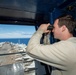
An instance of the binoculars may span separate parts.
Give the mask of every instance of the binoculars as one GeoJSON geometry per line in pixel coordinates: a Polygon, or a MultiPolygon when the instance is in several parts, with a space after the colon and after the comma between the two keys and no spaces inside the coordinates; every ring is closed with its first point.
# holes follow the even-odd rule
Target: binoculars
{"type": "Polygon", "coordinates": [[[54,27],[55,26],[51,25],[49,26],[48,26],[47,30],[51,30],[52,31],[54,27]]]}

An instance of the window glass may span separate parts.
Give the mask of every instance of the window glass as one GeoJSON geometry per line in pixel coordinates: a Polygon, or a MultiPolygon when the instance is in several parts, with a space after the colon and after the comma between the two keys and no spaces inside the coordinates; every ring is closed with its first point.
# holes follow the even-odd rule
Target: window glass
{"type": "Polygon", "coordinates": [[[22,43],[27,45],[30,38],[33,34],[35,31],[35,26],[21,25],[14,25],[4,24],[0,24],[0,42],[9,42],[18,43],[22,44],[22,43]]]}

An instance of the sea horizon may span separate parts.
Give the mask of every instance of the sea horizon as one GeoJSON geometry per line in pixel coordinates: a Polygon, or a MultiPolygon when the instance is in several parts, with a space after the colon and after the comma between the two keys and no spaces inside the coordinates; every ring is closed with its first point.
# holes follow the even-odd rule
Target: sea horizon
{"type": "Polygon", "coordinates": [[[9,42],[22,44],[26,44],[27,45],[30,38],[0,38],[0,42],[9,42]]]}

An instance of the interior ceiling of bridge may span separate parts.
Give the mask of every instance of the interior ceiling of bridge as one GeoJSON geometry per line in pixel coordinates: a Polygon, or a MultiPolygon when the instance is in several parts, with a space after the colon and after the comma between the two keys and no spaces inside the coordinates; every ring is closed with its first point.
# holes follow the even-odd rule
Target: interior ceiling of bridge
{"type": "Polygon", "coordinates": [[[56,8],[64,9],[66,6],[72,3],[73,3],[75,6],[76,2],[75,0],[0,0],[0,22],[13,23],[21,23],[21,22],[25,24],[35,24],[35,23],[40,21],[40,20],[44,19],[44,21],[48,22],[49,20],[49,13],[50,13],[56,8]]]}

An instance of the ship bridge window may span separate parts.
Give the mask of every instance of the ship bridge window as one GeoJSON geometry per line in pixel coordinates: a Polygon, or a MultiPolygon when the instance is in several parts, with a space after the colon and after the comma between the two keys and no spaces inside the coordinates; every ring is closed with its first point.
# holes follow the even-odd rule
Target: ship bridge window
{"type": "Polygon", "coordinates": [[[27,45],[30,38],[33,34],[35,31],[35,26],[31,26],[30,24],[30,26],[26,25],[16,25],[4,24],[0,24],[0,42],[9,42],[22,44],[26,44],[27,45]]]}

